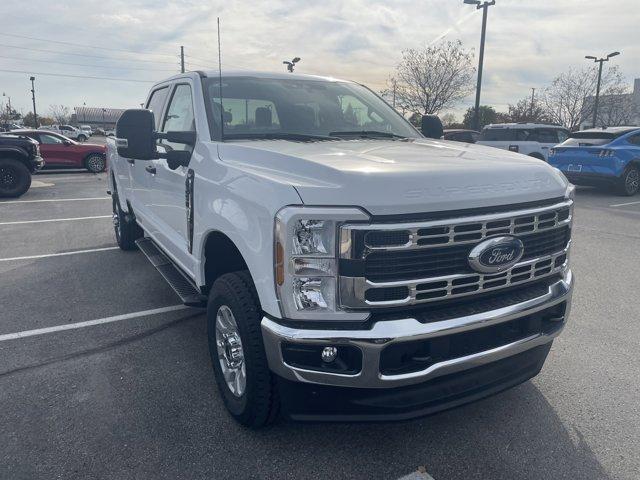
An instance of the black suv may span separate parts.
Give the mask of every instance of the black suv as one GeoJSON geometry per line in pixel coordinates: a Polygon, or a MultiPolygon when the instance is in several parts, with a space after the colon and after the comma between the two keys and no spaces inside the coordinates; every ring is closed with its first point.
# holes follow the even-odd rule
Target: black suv
{"type": "Polygon", "coordinates": [[[18,197],[25,193],[29,188],[31,184],[31,174],[43,167],[44,161],[40,155],[38,143],[34,140],[25,136],[13,134],[0,134],[0,197],[18,197]]]}

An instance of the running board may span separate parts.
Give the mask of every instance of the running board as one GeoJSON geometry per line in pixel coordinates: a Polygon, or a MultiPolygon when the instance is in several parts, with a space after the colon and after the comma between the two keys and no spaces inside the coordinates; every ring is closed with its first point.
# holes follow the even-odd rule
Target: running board
{"type": "Polygon", "coordinates": [[[195,307],[206,308],[207,302],[207,297],[201,293],[191,280],[187,278],[173,262],[165,255],[159,249],[150,238],[146,237],[134,241],[139,248],[181,299],[185,305],[195,307]]]}

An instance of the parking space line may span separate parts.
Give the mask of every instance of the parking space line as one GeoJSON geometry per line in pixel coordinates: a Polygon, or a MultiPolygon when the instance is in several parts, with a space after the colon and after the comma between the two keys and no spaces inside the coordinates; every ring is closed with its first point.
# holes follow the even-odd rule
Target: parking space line
{"type": "Polygon", "coordinates": [[[0,201],[0,205],[8,204],[25,203],[33,203],[56,202],[61,202],[84,201],[109,200],[111,200],[111,197],[108,196],[104,197],[96,197],[74,198],[48,199],[28,200],[20,200],[4,201],[0,201]]]}
{"type": "Polygon", "coordinates": [[[174,305],[171,306],[136,312],[93,320],[81,322],[66,324],[43,328],[30,330],[7,334],[0,335],[0,342],[3,341],[18,339],[50,333],[81,328],[132,319],[147,316],[187,309],[191,308],[184,305],[174,305]]]}
{"type": "Polygon", "coordinates": [[[620,207],[624,206],[640,204],[640,201],[632,201],[634,202],[629,202],[625,203],[617,204],[610,205],[610,207],[620,207]]]}
{"type": "Polygon", "coordinates": [[[16,261],[23,260],[39,259],[44,258],[71,255],[96,252],[114,250],[119,249],[118,245],[111,247],[107,247],[81,250],[66,252],[46,254],[28,256],[5,258],[0,258],[0,262],[16,261]]]}
{"type": "Polygon", "coordinates": [[[103,215],[99,216],[78,217],[68,218],[51,219],[37,220],[20,221],[4,222],[0,222],[0,226],[7,225],[29,224],[40,223],[56,222],[67,221],[86,220],[95,219],[112,218],[112,215],[103,215]]]}

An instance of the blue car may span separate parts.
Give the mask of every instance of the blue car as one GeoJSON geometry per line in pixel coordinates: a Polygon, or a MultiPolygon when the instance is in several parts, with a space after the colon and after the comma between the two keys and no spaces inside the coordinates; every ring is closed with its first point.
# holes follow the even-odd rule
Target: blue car
{"type": "Polygon", "coordinates": [[[614,187],[620,194],[630,196],[638,193],[640,180],[640,127],[608,127],[585,130],[572,133],[567,140],[551,149],[548,160],[549,164],[561,170],[571,183],[578,185],[614,187]]]}

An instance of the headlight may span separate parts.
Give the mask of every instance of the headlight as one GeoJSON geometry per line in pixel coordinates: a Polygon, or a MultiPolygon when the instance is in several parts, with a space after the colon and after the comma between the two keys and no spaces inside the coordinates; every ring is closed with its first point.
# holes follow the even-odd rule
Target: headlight
{"type": "Polygon", "coordinates": [[[567,187],[565,194],[565,198],[572,200],[575,200],[575,195],[576,189],[575,185],[571,184],[570,183],[567,187]]]}
{"type": "Polygon", "coordinates": [[[365,312],[347,312],[339,309],[337,289],[338,276],[337,241],[339,225],[346,222],[359,222],[368,221],[369,217],[357,208],[285,207],[278,212],[275,221],[274,273],[277,293],[283,315],[290,319],[329,320],[363,320],[369,315],[365,312]]]}

